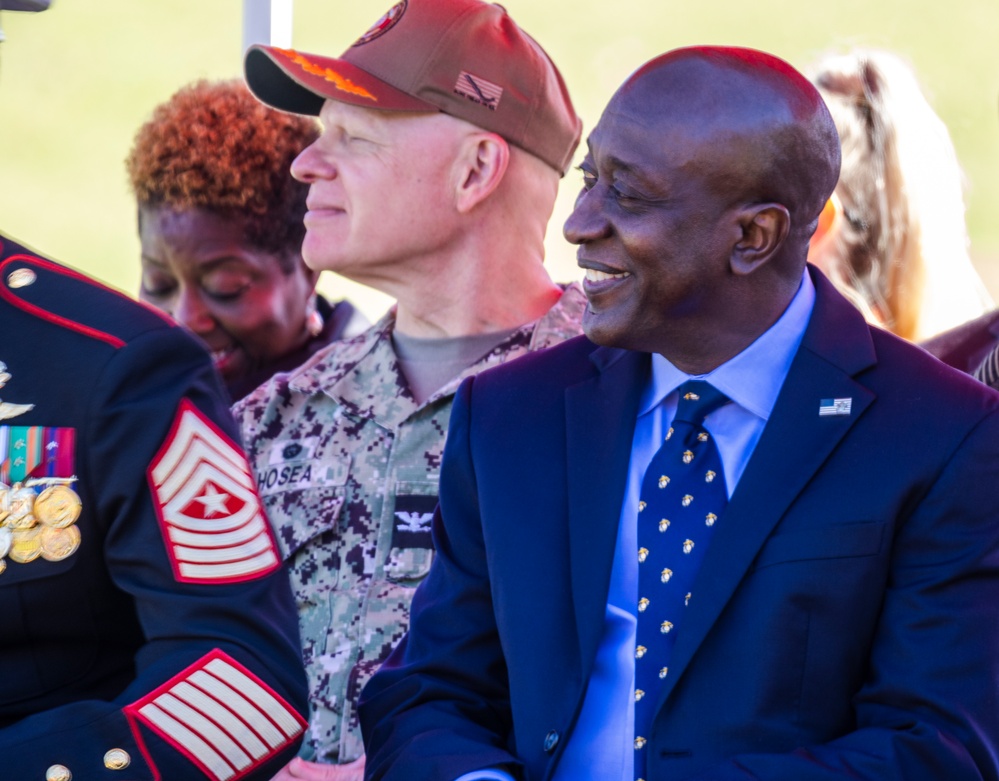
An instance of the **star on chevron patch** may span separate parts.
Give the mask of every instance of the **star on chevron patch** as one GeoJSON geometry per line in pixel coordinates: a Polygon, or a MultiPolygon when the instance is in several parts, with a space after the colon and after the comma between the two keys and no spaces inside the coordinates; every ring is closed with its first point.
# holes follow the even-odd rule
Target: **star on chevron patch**
{"type": "Polygon", "coordinates": [[[279,558],[244,453],[189,401],[183,400],[166,440],[148,470],[147,475],[175,577],[179,582],[205,582],[228,583],[255,579],[279,567],[279,558]]]}

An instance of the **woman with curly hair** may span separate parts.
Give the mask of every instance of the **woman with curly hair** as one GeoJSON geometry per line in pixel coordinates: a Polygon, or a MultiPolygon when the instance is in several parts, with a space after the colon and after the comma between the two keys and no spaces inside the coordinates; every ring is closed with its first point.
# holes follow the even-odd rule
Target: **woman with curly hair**
{"type": "Polygon", "coordinates": [[[319,135],[313,119],[273,111],[256,100],[240,80],[212,82],[201,80],[183,88],[155,109],[151,119],[139,129],[126,164],[132,190],[137,200],[142,272],[140,298],[176,318],[205,342],[235,402],[277,372],[290,370],[331,341],[362,331],[365,321],[346,300],[332,305],[314,292],[318,274],[305,266],[301,256],[307,186],[294,180],[289,172],[292,160],[319,135]]]}
{"type": "Polygon", "coordinates": [[[842,164],[840,179],[812,240],[808,259],[823,269],[837,287],[864,312],[868,319],[909,340],[921,340],[985,312],[992,304],[969,258],[962,189],[963,177],[948,131],[926,99],[911,68],[891,52],[862,49],[824,59],[813,69],[812,80],[828,104],[841,138],[842,164]]]}

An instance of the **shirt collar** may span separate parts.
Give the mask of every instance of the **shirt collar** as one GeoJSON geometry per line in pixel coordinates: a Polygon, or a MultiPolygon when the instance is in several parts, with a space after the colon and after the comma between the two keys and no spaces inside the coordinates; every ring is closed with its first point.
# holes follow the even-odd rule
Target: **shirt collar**
{"type": "Polygon", "coordinates": [[[652,379],[643,393],[639,408],[639,415],[643,415],[655,408],[684,382],[690,379],[704,379],[726,394],[732,401],[764,420],[768,419],[805,331],[814,305],[816,291],[806,269],[798,290],[783,314],[772,326],[744,350],[706,375],[692,376],[680,370],[660,354],[652,354],[652,379]]]}

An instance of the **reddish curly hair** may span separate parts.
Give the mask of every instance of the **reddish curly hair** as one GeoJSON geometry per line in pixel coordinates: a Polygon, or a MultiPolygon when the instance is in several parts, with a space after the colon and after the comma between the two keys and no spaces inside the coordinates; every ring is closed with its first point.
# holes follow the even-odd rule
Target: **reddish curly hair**
{"type": "Polygon", "coordinates": [[[158,106],[137,134],[126,164],[131,187],[139,206],[167,206],[176,210],[200,209],[244,223],[247,240],[259,248],[284,256],[300,252],[305,230],[302,222],[308,186],[294,180],[289,172],[292,160],[320,134],[315,119],[275,111],[257,101],[240,79],[218,81],[199,80],[178,90],[168,101],[158,106]]]}

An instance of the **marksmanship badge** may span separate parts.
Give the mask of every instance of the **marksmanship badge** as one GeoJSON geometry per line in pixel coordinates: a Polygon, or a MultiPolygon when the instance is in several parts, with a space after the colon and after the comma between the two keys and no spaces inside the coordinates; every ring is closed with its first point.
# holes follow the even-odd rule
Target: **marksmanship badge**
{"type": "MultiPolygon", "coordinates": [[[[0,401],[0,420],[16,417],[29,411],[34,408],[34,404],[19,404],[0,401]]],[[[3,388],[11,378],[11,374],[7,370],[7,365],[0,361],[0,388],[3,388]]]]}

